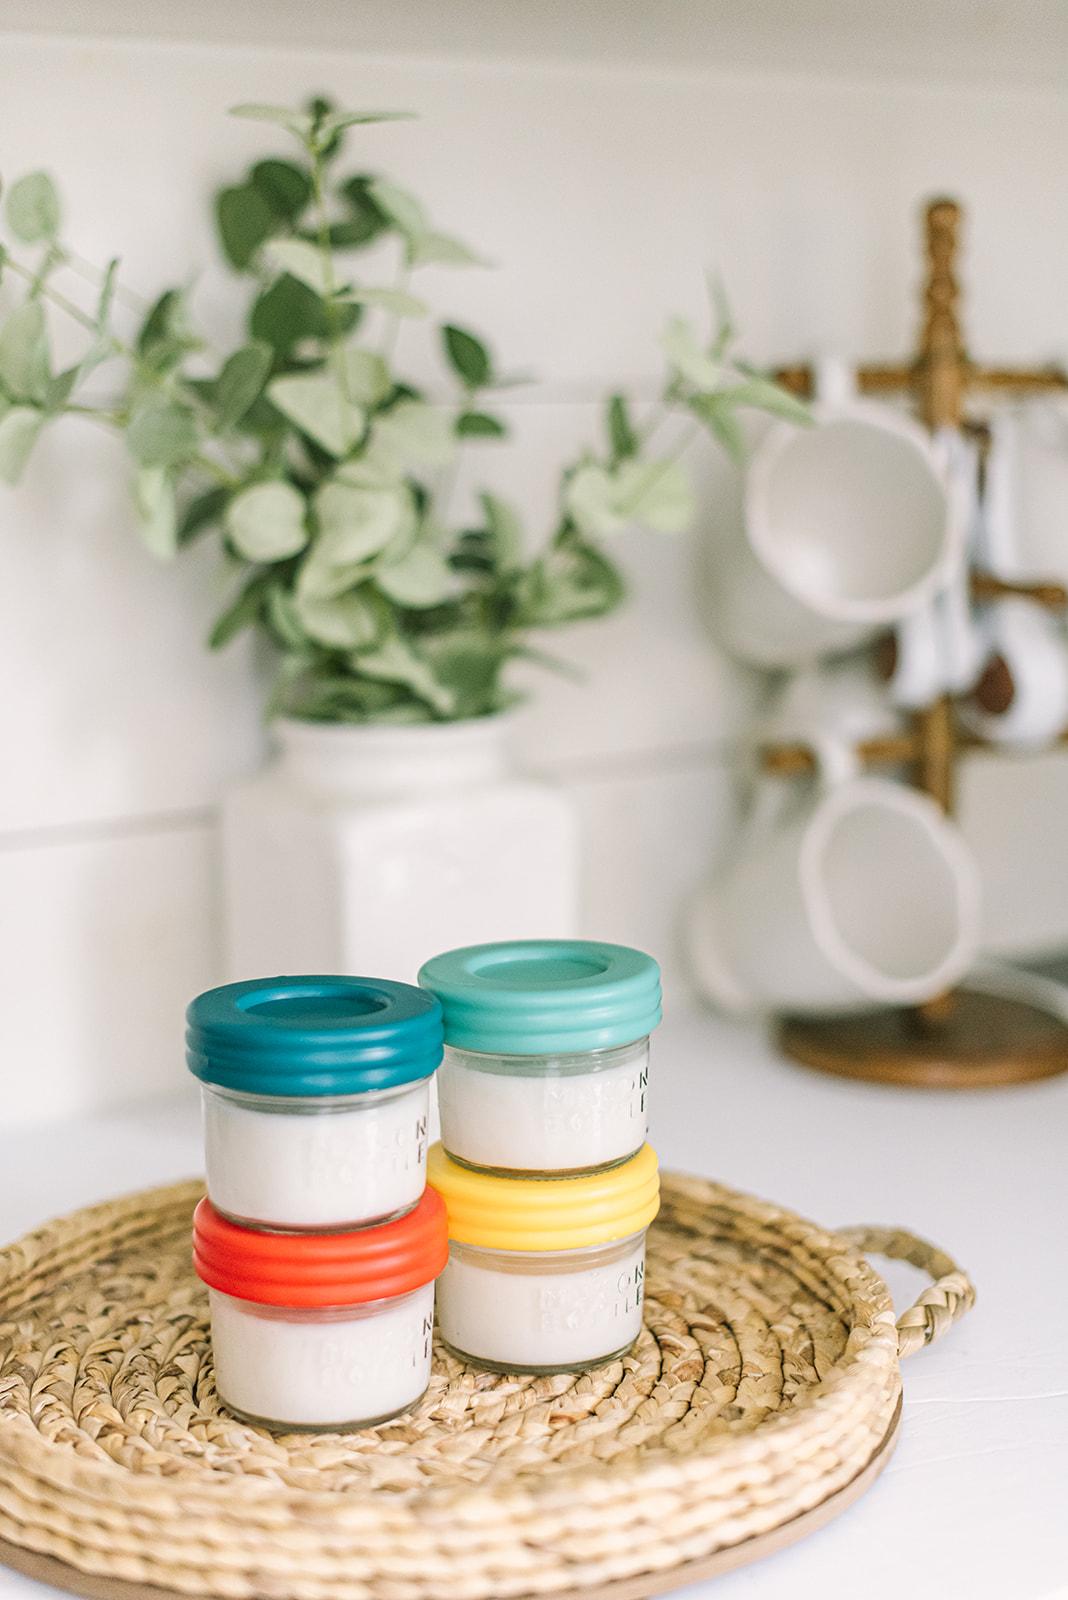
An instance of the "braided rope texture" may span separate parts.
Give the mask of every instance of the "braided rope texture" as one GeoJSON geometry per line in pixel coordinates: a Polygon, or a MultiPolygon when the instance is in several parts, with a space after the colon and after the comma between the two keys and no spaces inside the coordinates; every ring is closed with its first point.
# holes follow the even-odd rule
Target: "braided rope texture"
{"type": "MultiPolygon", "coordinates": [[[[407,1416],[360,1433],[274,1435],[228,1416],[214,1389],[206,1295],[192,1272],[188,1231],[201,1184],[188,1183],[108,1202],[47,1225],[0,1255],[0,1538],[92,1573],[220,1600],[497,1600],[557,1593],[670,1569],[771,1530],[834,1494],[863,1469],[887,1435],[899,1398],[898,1335],[887,1287],[854,1247],[791,1213],[703,1180],[664,1174],[662,1214],[650,1232],[644,1332],[630,1356],[579,1376],[515,1377],[476,1372],[439,1349],[428,1396],[407,1416]]],[[[937,1299],[923,1305],[920,1323],[951,1314],[937,1299]]],[[[910,1321],[905,1340],[926,1337],[910,1321]]]]}

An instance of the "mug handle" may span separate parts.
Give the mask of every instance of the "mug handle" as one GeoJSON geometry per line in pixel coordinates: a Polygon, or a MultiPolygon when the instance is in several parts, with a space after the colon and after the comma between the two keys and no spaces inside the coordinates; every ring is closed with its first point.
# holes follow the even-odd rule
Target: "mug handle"
{"type": "Polygon", "coordinates": [[[855,744],[852,740],[824,730],[813,730],[805,737],[814,757],[818,781],[822,788],[829,788],[860,775],[862,766],[855,744]]]}
{"type": "Polygon", "coordinates": [[[975,1288],[968,1276],[943,1250],[904,1229],[873,1226],[859,1226],[837,1230],[838,1236],[862,1254],[875,1254],[906,1262],[928,1273],[934,1281],[897,1320],[899,1355],[903,1358],[939,1339],[973,1306],[976,1296],[975,1288]]]}

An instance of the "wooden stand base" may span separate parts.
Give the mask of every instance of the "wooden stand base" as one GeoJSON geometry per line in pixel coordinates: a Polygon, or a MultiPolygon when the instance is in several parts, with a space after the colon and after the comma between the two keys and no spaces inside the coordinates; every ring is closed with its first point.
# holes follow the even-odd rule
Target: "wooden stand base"
{"type": "Polygon", "coordinates": [[[920,1087],[941,1088],[995,1087],[1053,1076],[1068,1070],[1068,1025],[1052,1013],[1020,1000],[963,988],[956,991],[944,1013],[932,1018],[911,1009],[855,1017],[787,1018],[780,1024],[778,1038],[783,1052],[807,1066],[839,1076],[920,1087]]]}

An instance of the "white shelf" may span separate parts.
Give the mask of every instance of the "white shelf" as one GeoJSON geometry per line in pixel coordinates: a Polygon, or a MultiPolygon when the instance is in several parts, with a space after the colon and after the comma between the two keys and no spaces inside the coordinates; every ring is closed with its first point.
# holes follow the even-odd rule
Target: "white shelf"
{"type": "Polygon", "coordinates": [[[6,31],[217,42],[247,46],[353,50],[363,55],[410,55],[451,59],[553,63],[573,66],[693,72],[728,71],[945,83],[1039,86],[1063,90],[1068,79],[1068,7],[1059,0],[812,0],[455,0],[228,0],[87,0],[5,0],[0,25],[6,31]]]}

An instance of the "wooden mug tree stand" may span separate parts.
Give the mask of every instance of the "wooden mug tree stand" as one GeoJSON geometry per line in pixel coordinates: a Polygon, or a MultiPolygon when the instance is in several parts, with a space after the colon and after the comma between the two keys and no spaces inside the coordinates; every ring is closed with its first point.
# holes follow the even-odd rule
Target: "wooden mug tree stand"
{"type": "MultiPolygon", "coordinates": [[[[1020,1000],[963,987],[912,1009],[887,1011],[861,1016],[783,1019],[778,1030],[783,1051],[808,1066],[841,1076],[928,1087],[996,1086],[1050,1076],[1068,1069],[1068,1025],[1050,1012],[1020,1000]]],[[[1068,377],[1058,369],[1018,370],[980,367],[967,356],[958,316],[959,287],[955,271],[961,208],[954,200],[937,199],[926,207],[927,276],[924,293],[924,318],[919,353],[910,365],[861,367],[857,375],[860,392],[871,395],[911,392],[920,416],[929,429],[960,428],[977,435],[982,449],[989,431],[966,416],[966,401],[973,392],[1016,394],[1068,390],[1068,377]]],[[[963,748],[983,745],[958,726],[953,699],[946,695],[915,715],[910,732],[863,742],[857,752],[864,767],[907,764],[918,787],[933,796],[947,813],[953,809],[957,758],[963,748]]],[[[973,571],[969,585],[977,601],[1022,594],[1056,610],[1068,607],[1068,592],[1057,583],[1011,584],[989,573],[973,571]]],[[[764,770],[783,776],[815,772],[815,755],[806,745],[767,746],[762,753],[764,770]]],[[[798,395],[811,396],[815,384],[810,367],[792,367],[779,372],[778,379],[798,395]]]]}

